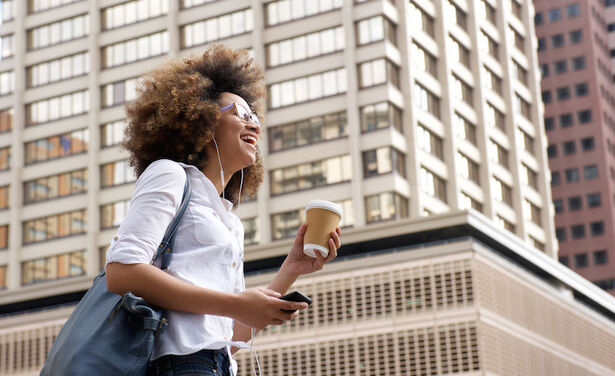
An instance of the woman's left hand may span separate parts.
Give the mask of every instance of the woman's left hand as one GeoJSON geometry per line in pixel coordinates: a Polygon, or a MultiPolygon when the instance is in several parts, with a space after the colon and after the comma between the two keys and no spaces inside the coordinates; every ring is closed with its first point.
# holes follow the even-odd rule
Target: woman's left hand
{"type": "Polygon", "coordinates": [[[329,241],[329,253],[326,258],[321,255],[319,251],[315,252],[318,258],[315,258],[305,255],[303,251],[304,237],[307,225],[302,224],[298,230],[294,243],[282,267],[286,269],[287,272],[298,276],[299,275],[308,274],[322,269],[325,264],[337,257],[337,251],[341,246],[341,231],[339,227],[332,232],[329,241]]]}

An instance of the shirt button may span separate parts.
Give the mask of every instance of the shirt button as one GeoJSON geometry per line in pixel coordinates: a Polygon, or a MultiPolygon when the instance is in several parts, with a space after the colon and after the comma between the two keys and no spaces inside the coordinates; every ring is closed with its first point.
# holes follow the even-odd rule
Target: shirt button
{"type": "Polygon", "coordinates": [[[119,239],[118,236],[115,236],[113,239],[116,241],[119,239]]]}
{"type": "Polygon", "coordinates": [[[236,261],[235,263],[234,261],[232,264],[232,267],[236,267],[237,265],[236,261]]]}

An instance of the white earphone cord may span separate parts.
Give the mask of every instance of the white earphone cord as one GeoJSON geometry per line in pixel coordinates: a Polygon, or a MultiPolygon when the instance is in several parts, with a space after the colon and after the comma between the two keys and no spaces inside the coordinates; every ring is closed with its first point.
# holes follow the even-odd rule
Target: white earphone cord
{"type": "Polygon", "coordinates": [[[261,371],[260,364],[256,351],[254,343],[254,339],[256,334],[256,329],[252,328],[251,329],[251,337],[250,346],[251,350],[250,359],[252,371],[254,376],[259,376],[261,375],[261,371]],[[256,363],[258,368],[258,375],[254,366],[254,359],[256,359],[256,363]]]}
{"type": "MultiPolygon", "coordinates": [[[[221,162],[218,146],[216,141],[214,137],[213,140],[216,150],[219,165],[220,171],[221,185],[223,186],[222,193],[223,199],[225,199],[225,192],[224,186],[225,182],[224,177],[224,173],[221,162]]],[[[244,177],[243,171],[243,167],[241,170],[241,177],[239,190],[238,197],[238,207],[241,201],[241,195],[244,177]]]]}

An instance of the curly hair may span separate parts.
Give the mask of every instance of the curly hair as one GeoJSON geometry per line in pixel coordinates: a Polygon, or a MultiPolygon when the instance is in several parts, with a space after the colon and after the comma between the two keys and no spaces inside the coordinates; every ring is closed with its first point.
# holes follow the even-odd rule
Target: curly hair
{"type": "MultiPolygon", "coordinates": [[[[159,159],[168,159],[196,166],[202,172],[208,162],[206,156],[206,147],[213,139],[219,122],[220,114],[218,101],[223,92],[230,92],[243,98],[262,120],[262,114],[266,93],[263,74],[245,50],[234,50],[216,43],[200,56],[193,56],[180,60],[173,60],[146,74],[137,88],[137,99],[125,106],[128,121],[122,146],[130,152],[129,164],[139,177],[149,164],[159,159]]],[[[244,169],[244,180],[242,196],[254,196],[263,179],[264,170],[260,152],[257,148],[256,163],[244,169]]],[[[239,198],[240,172],[236,172],[231,178],[224,191],[225,196],[236,206],[239,198]]]]}

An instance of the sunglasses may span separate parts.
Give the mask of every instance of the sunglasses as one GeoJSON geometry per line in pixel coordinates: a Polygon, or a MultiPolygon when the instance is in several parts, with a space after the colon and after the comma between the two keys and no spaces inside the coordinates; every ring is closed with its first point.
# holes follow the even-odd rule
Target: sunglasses
{"type": "Polygon", "coordinates": [[[225,111],[233,107],[234,107],[237,116],[245,123],[251,122],[255,124],[260,127],[261,127],[260,121],[256,113],[249,111],[246,107],[239,103],[232,103],[228,105],[221,108],[220,109],[221,112],[225,111]]]}

